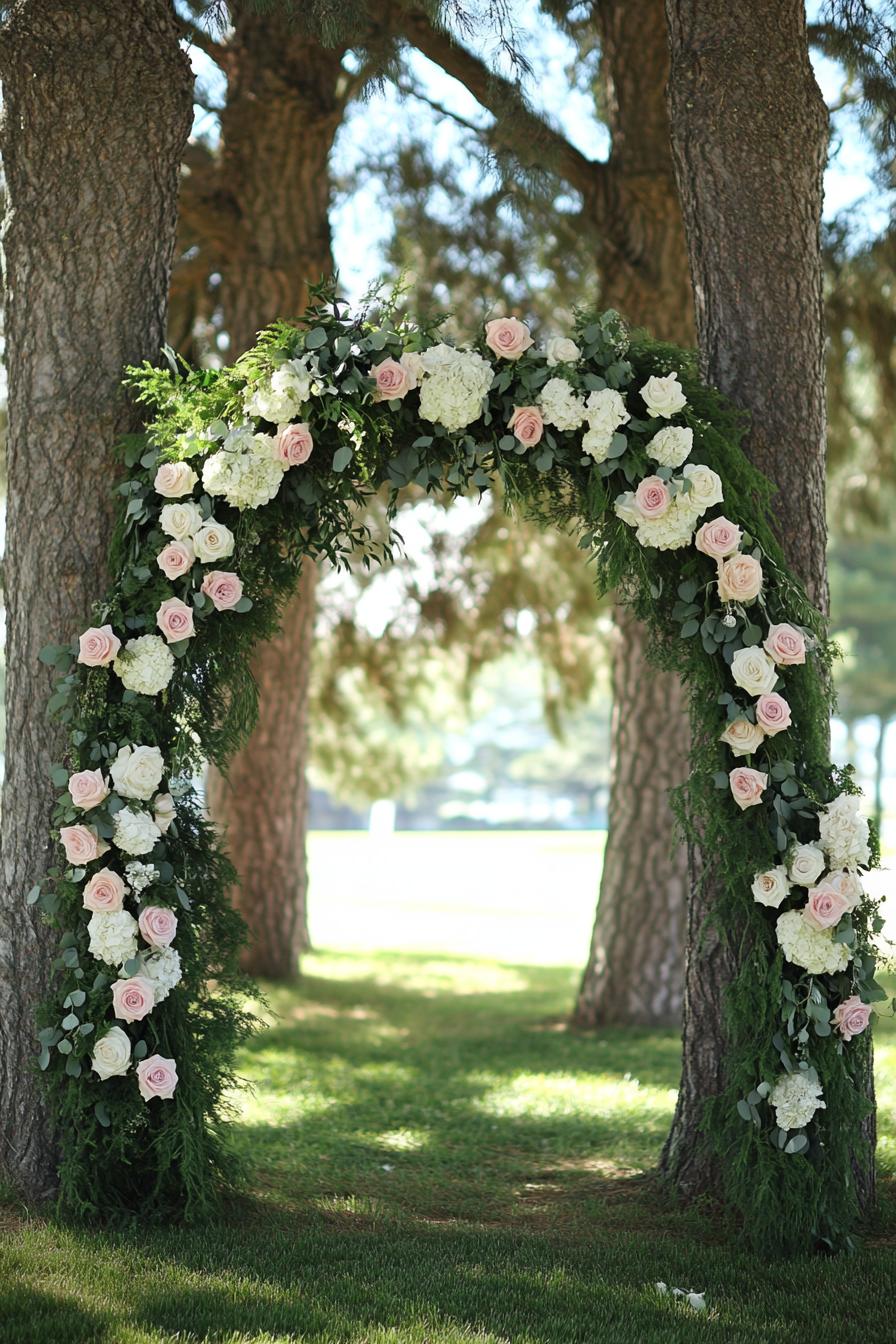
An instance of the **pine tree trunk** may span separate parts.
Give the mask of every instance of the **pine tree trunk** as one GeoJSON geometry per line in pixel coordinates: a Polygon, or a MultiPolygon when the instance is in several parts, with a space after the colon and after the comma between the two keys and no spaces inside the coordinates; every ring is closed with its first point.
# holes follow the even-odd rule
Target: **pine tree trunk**
{"type": "MultiPolygon", "coordinates": [[[[819,238],[828,117],[809,62],[803,0],[757,0],[751,5],[720,5],[711,0],[666,0],[671,56],[669,100],[673,145],[696,298],[697,325],[705,375],[752,416],[746,448],[753,461],[780,487],[775,500],[775,527],[788,559],[818,605],[826,609],[824,474],[824,384],[821,256],[819,238]]],[[[705,1100],[720,1091],[725,1073],[724,993],[736,970],[737,931],[723,944],[711,934],[701,938],[704,920],[714,898],[711,879],[700,891],[694,885],[689,903],[682,1081],[673,1126],[663,1153],[663,1169],[688,1197],[714,1190],[716,1172],[700,1140],[700,1119],[705,1100]]],[[[695,869],[712,857],[695,855],[695,869]]]]}
{"type": "MultiPolygon", "coordinates": [[[[690,735],[683,689],[676,675],[650,668],[646,661],[646,630],[621,608],[617,608],[614,645],[609,824],[596,918],[573,1020],[581,1028],[623,1023],[664,1024],[680,1022],[684,984],[684,927],[688,887],[687,854],[676,838],[668,794],[686,778],[690,735]],[[655,725],[663,723],[664,752],[656,753],[655,725]]],[[[609,87],[607,114],[613,140],[600,257],[603,303],[658,336],[687,345],[694,344],[693,310],[686,248],[674,174],[665,97],[668,51],[662,0],[604,0],[596,8],[601,31],[602,60],[609,87]]]]}
{"type": "Polygon", "coordinates": [[[56,856],[48,831],[54,801],[48,771],[64,752],[65,735],[44,716],[52,678],[37,656],[43,644],[68,642],[90,622],[91,605],[107,588],[106,559],[112,506],[110,448],[123,433],[137,429],[140,419],[121,388],[123,366],[155,357],[164,338],[164,318],[175,226],[179,162],[192,116],[192,79],[168,0],[92,0],[18,0],[0,34],[4,108],[2,150],[7,194],[4,236],[7,365],[9,374],[8,514],[4,584],[7,600],[7,738],[0,896],[0,1166],[27,1198],[39,1200],[52,1193],[55,1177],[52,1135],[36,1072],[34,1004],[46,991],[55,941],[23,896],[56,856]]]}
{"type": "MultiPolygon", "coordinates": [[[[222,118],[223,151],[220,176],[231,194],[236,225],[231,246],[222,267],[222,309],[234,356],[252,344],[259,328],[279,317],[298,317],[306,306],[309,286],[332,272],[329,221],[330,185],[328,159],[343,110],[336,96],[342,53],[300,39],[290,18],[271,12],[261,18],[247,5],[239,8],[228,49],[228,98],[222,118]]],[[[249,926],[250,942],[243,962],[253,975],[288,981],[298,976],[300,953],[308,947],[306,838],[307,820],[308,686],[314,626],[316,569],[309,561],[284,617],[281,633],[253,656],[253,672],[259,688],[259,721],[248,742],[229,765],[226,778],[210,769],[207,786],[209,811],[226,836],[226,845],[241,880],[233,899],[249,926]]]]}

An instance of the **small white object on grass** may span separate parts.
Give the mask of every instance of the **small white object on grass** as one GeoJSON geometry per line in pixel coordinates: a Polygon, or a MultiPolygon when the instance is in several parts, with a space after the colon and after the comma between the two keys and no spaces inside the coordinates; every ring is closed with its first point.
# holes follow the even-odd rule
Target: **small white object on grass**
{"type": "Polygon", "coordinates": [[[656,1290],[663,1295],[670,1293],[674,1296],[684,1299],[694,1311],[706,1311],[705,1293],[698,1293],[674,1287],[670,1288],[666,1283],[660,1281],[655,1284],[656,1290]]]}

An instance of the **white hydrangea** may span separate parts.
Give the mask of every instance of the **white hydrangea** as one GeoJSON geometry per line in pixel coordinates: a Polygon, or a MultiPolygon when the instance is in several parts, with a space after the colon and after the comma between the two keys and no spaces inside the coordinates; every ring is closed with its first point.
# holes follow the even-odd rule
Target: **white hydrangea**
{"type": "Polygon", "coordinates": [[[835,974],[846,970],[852,955],[846,945],[833,942],[833,929],[817,929],[804,919],[801,910],[790,910],[779,916],[776,922],[777,939],[786,959],[793,964],[801,967],[813,974],[835,974]]]}
{"type": "Polygon", "coordinates": [[[589,428],[583,437],[582,448],[598,463],[606,460],[613,436],[621,425],[629,421],[630,416],[625,407],[624,399],[618,391],[608,388],[597,391],[592,391],[586,400],[585,413],[589,428]]]}
{"type": "Polygon", "coordinates": [[[554,376],[545,383],[538,397],[538,402],[544,421],[562,431],[570,431],[580,428],[586,417],[586,408],[584,400],[579,397],[566,379],[554,376]]]}
{"type": "Polygon", "coordinates": [[[165,947],[144,956],[142,973],[150,980],[153,986],[156,1004],[162,1002],[182,978],[181,962],[178,952],[170,947],[165,947]]]}
{"type": "Polygon", "coordinates": [[[161,834],[150,813],[124,808],[115,813],[113,840],[115,845],[123,852],[134,855],[142,855],[150,852],[158,841],[161,834]]]}
{"type": "Polygon", "coordinates": [[[174,671],[175,661],[165,641],[160,636],[145,635],[127,641],[123,649],[115,659],[113,669],[127,689],[153,697],[168,686],[174,671]]]}
{"type": "Polygon", "coordinates": [[[441,342],[425,351],[421,359],[423,378],[420,393],[420,416],[425,420],[443,425],[449,431],[459,430],[474,422],[482,413],[483,401],[490,389],[494,374],[491,364],[477,353],[458,350],[441,342]]]}
{"type": "Polygon", "coordinates": [[[859,812],[860,800],[858,796],[843,793],[819,812],[820,843],[828,858],[830,869],[852,869],[870,862],[868,820],[859,812]]]}
{"type": "Polygon", "coordinates": [[[248,415],[259,417],[276,424],[288,422],[299,415],[303,405],[309,398],[319,373],[316,356],[309,354],[283,363],[271,376],[256,383],[244,399],[244,409],[248,415]]]}
{"type": "Polygon", "coordinates": [[[676,468],[682,465],[689,456],[693,446],[693,429],[676,426],[667,426],[660,430],[646,445],[646,455],[663,466],[676,468]]]}
{"type": "Polygon", "coordinates": [[[148,801],[157,789],[165,769],[164,760],[159,748],[142,745],[129,746],[119,748],[115,761],[109,767],[115,791],[123,797],[148,801]]]}
{"type": "Polygon", "coordinates": [[[662,516],[650,520],[638,515],[636,536],[640,545],[662,550],[678,549],[687,546],[691,543],[696,525],[696,517],[689,503],[687,495],[680,494],[673,497],[670,507],[662,516]]]}
{"type": "Polygon", "coordinates": [[[286,465],[277,455],[275,436],[263,434],[240,434],[229,436],[221,450],[208,458],[204,464],[202,476],[203,486],[211,496],[223,496],[229,504],[238,509],[257,508],[269,503],[279,491],[286,465]]]}
{"type": "Polygon", "coordinates": [[[159,874],[152,864],[146,864],[138,861],[134,861],[127,864],[125,868],[125,877],[129,885],[135,894],[139,894],[158,880],[159,874]]]}
{"type": "Polygon", "coordinates": [[[769,1100],[775,1111],[776,1123],[781,1130],[801,1129],[810,1122],[818,1109],[827,1109],[822,1097],[822,1089],[814,1073],[807,1070],[799,1070],[792,1073],[780,1076],[770,1094],[769,1100]]]}
{"type": "Polygon", "coordinates": [[[118,967],[136,955],[138,943],[138,924],[129,912],[122,910],[112,912],[102,911],[93,913],[88,925],[90,954],[97,959],[111,966],[118,967]]]}

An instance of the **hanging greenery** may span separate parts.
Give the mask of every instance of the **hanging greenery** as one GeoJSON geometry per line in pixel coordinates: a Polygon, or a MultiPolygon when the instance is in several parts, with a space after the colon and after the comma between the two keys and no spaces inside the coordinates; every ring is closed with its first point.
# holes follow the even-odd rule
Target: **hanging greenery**
{"type": "Polygon", "coordinates": [[[707,1108],[706,1138],[718,1151],[727,1194],[752,1241],[767,1250],[803,1250],[821,1238],[842,1245],[856,1217],[854,1148],[867,1105],[863,1089],[872,1003],[884,997],[874,978],[873,936],[880,920],[860,881],[877,856],[849,773],[835,771],[829,760],[830,656],[822,619],[786,566],[769,524],[770,485],[750,467],[739,446],[741,418],[700,380],[690,353],[627,333],[616,313],[579,314],[573,334],[536,349],[525,324],[512,317],[490,321],[473,347],[458,349],[389,310],[358,316],[322,287],[301,324],[276,323],[231,369],[139,368],[128,376],[147,412],[146,435],[123,445],[122,513],[111,546],[114,586],[77,642],[42,654],[61,674],[50,707],[70,727],[70,755],[53,770],[60,793],[54,824],[66,858],[28,895],[60,931],[56,988],[40,1023],[40,1062],[52,1091],[61,1155],[60,1208],[75,1217],[203,1218],[235,1176],[220,1125],[235,1047],[250,1026],[237,961],[243,930],[226,897],[234,875],[202,811],[194,781],[207,759],[221,766],[251,730],[257,702],[248,663],[254,645],[272,634],[304,560],[388,562],[393,542],[362,524],[364,503],[384,486],[468,494],[500,480],[511,506],[576,534],[602,588],[618,587],[652,628],[656,662],[677,669],[692,690],[692,775],[675,803],[686,836],[703,851],[703,878],[715,892],[714,936],[734,940],[739,969],[728,995],[727,1087],[707,1108]]]}

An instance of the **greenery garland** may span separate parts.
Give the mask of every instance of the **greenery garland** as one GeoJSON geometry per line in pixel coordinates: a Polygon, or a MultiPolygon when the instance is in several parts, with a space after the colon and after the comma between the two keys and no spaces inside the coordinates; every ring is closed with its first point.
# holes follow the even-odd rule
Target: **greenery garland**
{"type": "Polygon", "coordinates": [[[677,670],[690,685],[694,743],[691,776],[675,803],[687,838],[702,849],[713,891],[715,932],[741,950],[727,1002],[727,1088],[707,1109],[706,1138],[719,1152],[727,1199],[741,1213],[750,1241],[769,1252],[844,1245],[857,1214],[853,1159],[866,1102],[870,1005],[885,996],[874,980],[873,936],[881,922],[858,877],[877,857],[848,772],[835,772],[829,761],[830,657],[823,621],[787,568],[768,522],[770,487],[740,451],[741,419],[699,378],[692,354],[627,332],[617,315],[579,313],[573,334],[537,350],[524,324],[513,318],[490,321],[474,348],[460,351],[388,309],[354,317],[330,289],[320,289],[300,325],[278,322],[231,369],[139,368],[128,375],[148,411],[146,435],[123,445],[122,511],[112,544],[114,586],[77,642],[41,653],[61,674],[50,707],[71,729],[68,758],[53,769],[60,792],[55,819],[67,856],[30,895],[60,932],[56,991],[42,1011],[39,1061],[51,1086],[61,1153],[60,1209],[76,1217],[202,1218],[235,1177],[220,1123],[235,1047],[250,1027],[237,957],[244,931],[226,896],[234,875],[204,817],[192,782],[207,759],[221,766],[251,730],[257,702],[248,663],[254,645],[272,634],[305,559],[386,561],[393,538],[374,536],[362,521],[364,504],[383,486],[452,493],[482,492],[499,476],[508,500],[548,524],[576,531],[602,587],[619,587],[653,631],[656,661],[677,670]]]}

